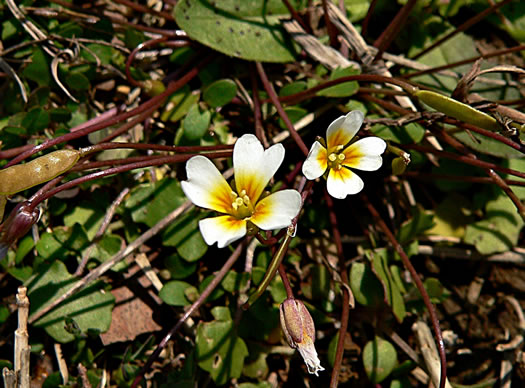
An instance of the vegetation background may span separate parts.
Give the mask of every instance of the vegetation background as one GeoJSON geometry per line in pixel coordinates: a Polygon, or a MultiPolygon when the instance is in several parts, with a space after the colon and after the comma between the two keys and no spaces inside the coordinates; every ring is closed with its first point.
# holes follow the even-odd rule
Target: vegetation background
{"type": "Polygon", "coordinates": [[[241,388],[353,386],[404,387],[437,385],[444,370],[453,387],[523,386],[525,380],[524,331],[525,254],[523,232],[525,188],[524,83],[525,3],[518,0],[341,0],[337,1],[275,0],[22,1],[4,0],[0,2],[1,43],[0,50],[0,256],[0,365],[7,370],[21,368],[12,362],[16,339],[29,338],[30,353],[17,348],[17,357],[30,357],[30,387],[194,387],[233,386],[241,388]],[[223,249],[204,244],[197,222],[211,213],[191,206],[180,189],[186,159],[203,153],[227,173],[235,140],[245,133],[255,133],[265,145],[282,142],[287,153],[270,189],[300,188],[305,152],[334,119],[356,108],[366,113],[359,136],[376,135],[389,142],[380,171],[360,174],[366,184],[362,193],[335,201],[326,194],[324,179],[306,185],[302,192],[305,199],[293,238],[283,232],[263,233],[223,249]],[[325,369],[318,377],[308,374],[301,357],[282,340],[278,307],[291,293],[306,304],[316,324],[316,348],[325,369]],[[30,301],[27,338],[17,312],[16,292],[24,285],[30,301]],[[55,170],[38,169],[50,161],[49,153],[62,149],[55,170]],[[285,253],[278,277],[269,270],[277,252],[285,253]],[[258,287],[258,298],[245,310],[243,305],[258,287]]]}

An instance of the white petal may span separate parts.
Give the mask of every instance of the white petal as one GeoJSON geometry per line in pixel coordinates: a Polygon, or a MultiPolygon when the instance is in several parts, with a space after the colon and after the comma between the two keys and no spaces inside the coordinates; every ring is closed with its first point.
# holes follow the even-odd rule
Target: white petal
{"type": "Polygon", "coordinates": [[[272,177],[280,166],[284,158],[285,150],[281,144],[276,144],[265,150],[255,135],[247,134],[239,138],[234,146],[233,155],[233,163],[236,186],[239,193],[245,189],[252,203],[255,203],[272,177]]]}
{"type": "Polygon", "coordinates": [[[295,190],[288,189],[275,192],[257,203],[255,211],[250,220],[252,222],[260,228],[264,230],[275,230],[290,226],[292,219],[296,217],[300,210],[302,201],[301,195],[295,190]]]}
{"type": "Polygon", "coordinates": [[[346,158],[343,165],[354,168],[367,171],[374,171],[380,168],[382,164],[382,158],[380,155],[385,151],[386,147],[385,141],[377,137],[368,137],[359,140],[351,145],[346,149],[344,151],[346,158]]]}
{"type": "Polygon", "coordinates": [[[327,129],[327,147],[329,150],[333,147],[339,145],[345,145],[353,138],[360,128],[364,120],[364,115],[361,111],[355,110],[350,112],[346,116],[342,116],[332,122],[327,129]]]}
{"type": "Polygon", "coordinates": [[[195,205],[228,214],[231,210],[231,188],[215,166],[208,158],[199,155],[193,157],[186,162],[186,169],[188,180],[181,182],[181,187],[185,194],[195,205]]]}
{"type": "Polygon", "coordinates": [[[202,235],[205,241],[208,245],[213,245],[216,241],[220,249],[245,236],[246,232],[246,220],[239,220],[231,216],[220,216],[218,217],[209,218],[199,221],[199,227],[202,235]]]}
{"type": "Polygon", "coordinates": [[[333,197],[339,199],[344,199],[348,195],[356,194],[362,190],[364,186],[364,184],[362,180],[359,176],[349,169],[345,168],[342,168],[337,171],[333,169],[330,170],[327,180],[327,189],[329,194],[333,197]]]}
{"type": "Polygon", "coordinates": [[[317,178],[324,174],[327,168],[327,152],[325,148],[317,141],[315,141],[312,146],[306,159],[302,167],[303,174],[307,179],[312,180],[317,178]]]}
{"type": "Polygon", "coordinates": [[[309,373],[318,376],[318,372],[325,370],[320,364],[320,360],[319,359],[314,345],[311,341],[304,345],[299,345],[298,350],[303,358],[306,365],[309,373]]]}

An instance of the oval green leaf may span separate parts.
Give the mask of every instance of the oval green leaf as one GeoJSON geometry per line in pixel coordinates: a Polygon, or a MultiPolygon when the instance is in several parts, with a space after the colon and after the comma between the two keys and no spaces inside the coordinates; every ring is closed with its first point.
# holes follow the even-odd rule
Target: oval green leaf
{"type": "Polygon", "coordinates": [[[227,79],[222,79],[214,82],[207,86],[203,93],[203,98],[205,102],[213,108],[223,106],[227,104],[232,101],[235,96],[237,92],[237,87],[234,81],[227,79]]]}
{"type": "MultiPolygon", "coordinates": [[[[178,2],[174,10],[174,18],[181,29],[185,30],[189,37],[201,43],[227,55],[253,61],[272,62],[288,62],[294,60],[295,51],[290,40],[281,27],[280,18],[289,14],[282,2],[277,0],[253,0],[249,1],[227,0],[216,1],[208,0],[186,0],[178,2]]],[[[295,9],[301,9],[303,1],[289,1],[295,9]]]]}
{"type": "Polygon", "coordinates": [[[363,363],[365,371],[373,384],[378,384],[390,375],[397,363],[397,354],[393,344],[377,336],[373,340],[368,342],[365,346],[363,352],[363,363]]]}

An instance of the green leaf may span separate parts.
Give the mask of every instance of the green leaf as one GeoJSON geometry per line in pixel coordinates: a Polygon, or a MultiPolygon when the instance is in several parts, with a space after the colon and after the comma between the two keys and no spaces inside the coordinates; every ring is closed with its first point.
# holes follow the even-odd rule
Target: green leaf
{"type": "MultiPolygon", "coordinates": [[[[249,359],[245,362],[242,373],[244,376],[255,379],[259,378],[263,378],[268,375],[269,369],[266,359],[268,354],[263,351],[258,351],[255,353],[256,357],[255,358],[253,350],[250,345],[250,350],[249,359]]],[[[264,387],[264,385],[260,385],[250,384],[255,388],[259,387],[260,388],[264,387]]],[[[248,388],[244,385],[249,383],[244,383],[239,385],[239,388],[243,387],[248,388]]],[[[267,386],[269,388],[272,386],[267,386]]]]}
{"type": "Polygon", "coordinates": [[[178,254],[173,254],[164,258],[164,264],[170,273],[173,279],[181,279],[185,278],[194,273],[197,267],[197,263],[191,263],[182,260],[178,254]]]}
{"type": "MultiPolygon", "coordinates": [[[[512,159],[503,161],[503,165],[508,168],[513,169],[519,171],[525,171],[525,158],[520,159],[512,159]]],[[[525,200],[525,186],[512,186],[511,184],[513,192],[523,201],[525,200]]],[[[525,179],[518,177],[505,174],[505,178],[511,179],[523,182],[525,182],[525,179]]]]}
{"type": "MultiPolygon", "coordinates": [[[[215,300],[219,298],[224,295],[224,289],[219,287],[216,287],[206,299],[206,302],[210,302],[215,300]]],[[[198,287],[199,293],[202,293],[209,284],[214,278],[216,276],[212,275],[208,275],[201,283],[199,283],[198,287]]]]}
{"type": "Polygon", "coordinates": [[[170,305],[177,306],[185,306],[190,304],[190,302],[186,296],[186,289],[193,288],[196,292],[196,288],[190,284],[182,281],[174,280],[176,281],[171,281],[165,284],[159,293],[159,297],[166,303],[170,305]]]}
{"type": "Polygon", "coordinates": [[[201,139],[206,133],[209,127],[211,118],[211,113],[207,110],[200,112],[199,105],[194,103],[190,108],[186,116],[183,121],[184,135],[188,140],[193,141],[201,139]]]}
{"type": "Polygon", "coordinates": [[[53,232],[47,232],[41,235],[40,239],[35,246],[42,259],[48,260],[57,259],[64,260],[66,256],[71,255],[76,257],[81,255],[81,251],[88,245],[88,239],[84,230],[80,224],[76,223],[71,227],[59,227],[54,229],[53,232]]]}
{"type": "Polygon", "coordinates": [[[236,96],[237,90],[237,86],[233,80],[227,79],[222,79],[214,82],[209,85],[204,89],[203,94],[203,98],[205,102],[209,105],[214,108],[226,105],[236,96]]]}
{"type": "Polygon", "coordinates": [[[64,226],[72,226],[76,223],[82,226],[85,230],[88,238],[91,240],[93,239],[103,221],[104,213],[100,208],[100,204],[105,202],[102,198],[98,198],[97,202],[89,201],[84,201],[77,204],[71,211],[64,215],[64,226]]]}
{"type": "Polygon", "coordinates": [[[373,384],[378,384],[388,377],[393,370],[397,363],[397,353],[393,345],[380,337],[376,336],[373,340],[368,342],[363,349],[363,363],[365,371],[367,375],[373,384]]]}
{"type": "Polygon", "coordinates": [[[246,288],[248,281],[250,278],[250,274],[246,272],[238,273],[234,270],[230,270],[226,275],[222,281],[221,285],[226,291],[231,293],[238,292],[246,288]]]}
{"type": "Polygon", "coordinates": [[[145,223],[147,226],[152,227],[166,215],[181,205],[186,200],[179,183],[175,180],[166,178],[154,183],[143,184],[133,189],[125,203],[125,207],[130,209],[133,221],[145,223]]]}
{"type": "Polygon", "coordinates": [[[66,77],[65,80],[66,83],[69,88],[76,91],[85,91],[89,89],[90,87],[90,81],[83,73],[76,71],[72,72],[69,72],[66,77]]]}
{"type": "MultiPolygon", "coordinates": [[[[357,81],[352,81],[343,83],[321,90],[316,94],[320,96],[333,97],[347,97],[352,95],[356,93],[359,87],[357,81]]],[[[360,71],[351,66],[346,68],[337,68],[333,70],[328,80],[335,80],[342,77],[353,75],[360,74],[360,71]]]]}
{"type": "Polygon", "coordinates": [[[191,106],[199,101],[200,93],[193,93],[187,84],[185,86],[178,90],[173,94],[171,96],[168,102],[164,111],[161,115],[161,120],[164,121],[176,122],[183,118],[187,113],[191,106]]]}
{"type": "Polygon", "coordinates": [[[163,233],[163,245],[168,246],[175,246],[179,255],[185,260],[189,262],[193,262],[200,259],[207,251],[208,247],[203,238],[198,226],[198,221],[203,216],[199,214],[197,210],[193,210],[177,218],[163,233]]]}
{"type": "Polygon", "coordinates": [[[497,140],[471,131],[461,131],[453,134],[458,139],[463,143],[475,151],[489,155],[505,158],[522,158],[523,154],[519,151],[497,140]]]}
{"type": "MultiPolygon", "coordinates": [[[[102,283],[98,282],[89,286],[66,300],[34,323],[35,327],[44,328],[49,335],[59,342],[64,343],[72,341],[76,337],[64,329],[64,323],[67,318],[74,319],[83,333],[90,329],[102,332],[108,330],[111,320],[111,313],[114,303],[114,298],[110,292],[103,292],[102,283]]],[[[59,261],[55,261],[51,264],[38,268],[36,275],[27,282],[28,294],[31,304],[31,315],[49,304],[72,287],[78,280],[67,272],[66,265],[59,261]]]]}
{"type": "Polygon", "coordinates": [[[92,63],[97,63],[97,59],[103,65],[108,65],[111,63],[113,52],[113,50],[111,46],[94,43],[87,45],[81,52],[81,56],[88,61],[92,63]]]}
{"type": "Polygon", "coordinates": [[[433,214],[427,211],[423,211],[418,208],[414,208],[412,212],[413,217],[407,221],[402,224],[397,235],[398,240],[402,245],[416,238],[432,227],[434,226],[433,218],[433,214]]]}
{"type": "Polygon", "coordinates": [[[475,245],[476,249],[482,254],[489,254],[506,251],[511,249],[517,244],[520,232],[524,223],[511,200],[503,193],[500,193],[496,199],[487,202],[484,220],[468,225],[466,229],[464,240],[467,243],[475,245]]]}
{"type": "Polygon", "coordinates": [[[462,238],[464,235],[466,225],[472,222],[472,217],[467,214],[471,210],[471,205],[467,198],[457,193],[450,193],[435,209],[434,222],[434,226],[424,233],[428,235],[436,235],[462,238]]]}
{"type": "Polygon", "coordinates": [[[437,278],[430,277],[424,280],[424,286],[428,294],[431,299],[431,302],[435,304],[440,303],[447,299],[451,294],[442,284],[437,278]]]}
{"type": "Polygon", "coordinates": [[[388,265],[388,260],[389,252],[385,249],[379,249],[374,251],[367,251],[366,255],[371,262],[373,271],[382,284],[386,301],[391,307],[395,317],[400,322],[402,322],[406,314],[406,308],[400,288],[394,280],[388,265]]]}
{"type": "Polygon", "coordinates": [[[380,137],[385,140],[389,140],[401,144],[406,144],[419,143],[423,138],[425,130],[422,126],[416,123],[410,123],[404,126],[388,126],[380,124],[373,125],[370,130],[373,134],[380,137]]]}
{"type": "Polygon", "coordinates": [[[213,307],[212,313],[216,319],[214,321],[200,324],[197,329],[196,342],[196,356],[200,367],[209,372],[212,378],[217,385],[221,385],[225,384],[233,378],[240,378],[243,367],[245,358],[248,354],[248,349],[244,341],[235,334],[234,325],[230,315],[229,310],[225,307],[213,307]]]}
{"type": "MultiPolygon", "coordinates": [[[[298,106],[290,106],[284,108],[285,113],[287,114],[289,118],[292,123],[295,123],[308,114],[307,110],[298,106]]],[[[280,117],[279,120],[279,125],[282,129],[286,129],[287,128],[284,122],[280,117]]]]}
{"type": "Polygon", "coordinates": [[[46,57],[44,53],[40,48],[36,47],[31,57],[31,62],[22,72],[25,77],[31,80],[36,82],[40,86],[49,86],[51,81],[51,76],[49,68],[49,64],[46,57]]]}
{"type": "MultiPolygon", "coordinates": [[[[247,1],[223,0],[219,2],[204,0],[185,0],[177,3],[174,12],[174,16],[178,26],[186,32],[189,37],[224,54],[248,60],[267,62],[289,62],[294,60],[295,53],[292,44],[280,25],[280,18],[289,14],[282,2],[275,0],[253,0],[247,1]]],[[[291,1],[293,7],[297,10],[301,9],[302,4],[297,4],[297,1],[291,1]]]]}
{"type": "Polygon", "coordinates": [[[283,97],[295,94],[303,91],[307,89],[307,83],[304,81],[297,81],[284,85],[279,91],[279,97],[283,97]]]}
{"type": "Polygon", "coordinates": [[[354,262],[351,268],[349,277],[350,285],[356,301],[361,305],[375,307],[380,306],[384,300],[384,292],[381,283],[375,275],[368,264],[360,262],[354,262]]]}

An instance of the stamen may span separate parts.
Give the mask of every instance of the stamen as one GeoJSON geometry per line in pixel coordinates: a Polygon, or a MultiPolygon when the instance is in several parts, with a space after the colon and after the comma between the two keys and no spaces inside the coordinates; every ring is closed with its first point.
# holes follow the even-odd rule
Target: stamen
{"type": "Polygon", "coordinates": [[[338,159],[341,161],[343,161],[345,158],[345,154],[341,153],[338,155],[338,159]]]}
{"type": "Polygon", "coordinates": [[[246,206],[250,206],[250,202],[251,203],[250,199],[248,195],[244,195],[242,199],[243,199],[243,201],[246,206]]]}
{"type": "Polygon", "coordinates": [[[335,153],[331,153],[328,157],[328,159],[332,162],[333,162],[337,159],[337,155],[335,153]]]}
{"type": "Polygon", "coordinates": [[[235,201],[235,202],[239,207],[244,205],[243,200],[241,198],[237,198],[235,201]]]}
{"type": "Polygon", "coordinates": [[[236,201],[235,201],[233,202],[232,203],[232,208],[235,210],[233,211],[237,211],[239,206],[238,205],[236,201]]]}

